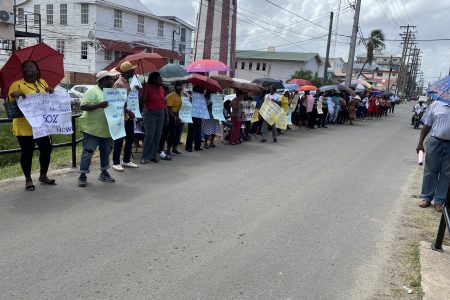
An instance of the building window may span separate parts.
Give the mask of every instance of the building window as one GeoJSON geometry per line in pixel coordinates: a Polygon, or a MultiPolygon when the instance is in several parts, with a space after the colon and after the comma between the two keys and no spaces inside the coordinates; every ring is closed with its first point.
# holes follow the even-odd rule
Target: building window
{"type": "Polygon", "coordinates": [[[382,77],[383,75],[383,73],[378,72],[377,75],[377,77],[382,77]]]}
{"type": "Polygon", "coordinates": [[[82,4],[81,5],[81,24],[89,24],[89,4],[84,3],[82,4]]]}
{"type": "Polygon", "coordinates": [[[244,70],[245,68],[245,62],[241,62],[241,69],[244,70]]]}
{"type": "Polygon", "coordinates": [[[114,54],[114,59],[116,60],[120,59],[120,58],[122,55],[123,54],[119,51],[115,51],[114,54]]]}
{"type": "Polygon", "coordinates": [[[180,65],[185,65],[186,48],[186,45],[182,43],[180,43],[179,48],[179,53],[181,57],[181,58],[179,62],[180,65]]]}
{"type": "Polygon", "coordinates": [[[60,25],[67,25],[67,4],[60,4],[60,25]]]}
{"type": "Polygon", "coordinates": [[[158,21],[158,37],[163,37],[164,35],[164,22],[159,20],[158,21]]]}
{"type": "Polygon", "coordinates": [[[266,63],[263,63],[262,66],[262,71],[265,71],[266,69],[266,63]]]}
{"type": "Polygon", "coordinates": [[[65,44],[65,40],[61,39],[57,39],[56,41],[56,45],[57,51],[61,53],[62,54],[64,54],[65,44]]]}
{"type": "Polygon", "coordinates": [[[119,29],[123,28],[122,27],[122,11],[120,10],[114,9],[114,28],[119,29]]]}
{"type": "Polygon", "coordinates": [[[144,33],[145,17],[143,16],[138,16],[137,31],[139,33],[144,33]]]}
{"type": "Polygon", "coordinates": [[[182,42],[186,42],[186,28],[181,28],[180,41],[182,42]]]}
{"type": "Polygon", "coordinates": [[[25,47],[25,39],[18,39],[18,48],[21,49],[25,47]]]}
{"type": "Polygon", "coordinates": [[[236,60],[235,65],[235,69],[239,68],[238,67],[238,62],[236,60]]]}
{"type": "Polygon", "coordinates": [[[82,59],[86,60],[88,57],[88,42],[84,42],[86,41],[82,42],[81,43],[81,59],[82,59]]]}
{"type": "Polygon", "coordinates": [[[249,70],[252,70],[252,62],[249,62],[249,70]]]}
{"type": "Polygon", "coordinates": [[[17,24],[21,25],[25,23],[25,21],[24,8],[17,8],[17,24]]]}
{"type": "Polygon", "coordinates": [[[104,50],[104,60],[107,61],[111,61],[112,59],[112,51],[110,50],[104,50]]]}
{"type": "Polygon", "coordinates": [[[260,63],[257,63],[256,67],[256,71],[257,69],[259,72],[260,68],[260,63]]]}
{"type": "Polygon", "coordinates": [[[35,4],[34,7],[34,17],[33,15],[34,23],[35,25],[39,25],[40,19],[40,6],[39,4],[35,4]]]}
{"type": "Polygon", "coordinates": [[[47,25],[53,25],[53,4],[47,4],[46,7],[47,23],[47,25]]]}

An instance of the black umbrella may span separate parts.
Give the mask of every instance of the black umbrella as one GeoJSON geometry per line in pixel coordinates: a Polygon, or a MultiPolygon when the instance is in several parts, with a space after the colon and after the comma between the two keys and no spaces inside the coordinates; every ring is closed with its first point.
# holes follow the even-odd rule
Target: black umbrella
{"type": "Polygon", "coordinates": [[[255,83],[265,88],[268,88],[273,85],[277,91],[277,89],[282,89],[284,90],[285,88],[282,82],[281,81],[270,78],[258,78],[260,79],[255,79],[251,82],[254,83],[255,83]]]}
{"type": "Polygon", "coordinates": [[[345,92],[352,96],[356,96],[356,93],[351,89],[343,85],[339,84],[335,85],[328,85],[320,87],[319,90],[322,92],[331,91],[335,91],[339,93],[345,92]]]}
{"type": "Polygon", "coordinates": [[[385,92],[384,91],[383,96],[388,97],[390,97],[394,95],[392,92],[385,92]]]}

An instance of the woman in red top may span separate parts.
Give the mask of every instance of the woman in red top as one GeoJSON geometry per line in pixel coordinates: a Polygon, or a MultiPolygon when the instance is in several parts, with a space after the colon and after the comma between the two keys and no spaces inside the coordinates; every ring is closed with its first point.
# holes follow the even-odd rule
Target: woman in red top
{"type": "Polygon", "coordinates": [[[143,117],[144,120],[145,136],[141,160],[141,164],[145,164],[151,162],[159,163],[159,159],[157,157],[157,152],[162,132],[165,114],[164,111],[166,106],[164,90],[162,86],[162,78],[158,72],[154,72],[149,75],[147,82],[143,87],[144,92],[141,97],[141,102],[144,106],[143,117]]]}
{"type": "Polygon", "coordinates": [[[372,96],[369,100],[368,112],[371,119],[372,119],[374,115],[377,115],[378,111],[376,103],[376,98],[373,94],[372,96]]]}

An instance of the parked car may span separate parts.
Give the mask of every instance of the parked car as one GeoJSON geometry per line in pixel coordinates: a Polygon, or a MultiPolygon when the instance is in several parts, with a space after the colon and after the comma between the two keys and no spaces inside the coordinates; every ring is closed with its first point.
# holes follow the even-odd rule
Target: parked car
{"type": "Polygon", "coordinates": [[[93,86],[94,85],[74,85],[69,91],[71,92],[78,97],[81,98],[87,90],[93,86]]]}

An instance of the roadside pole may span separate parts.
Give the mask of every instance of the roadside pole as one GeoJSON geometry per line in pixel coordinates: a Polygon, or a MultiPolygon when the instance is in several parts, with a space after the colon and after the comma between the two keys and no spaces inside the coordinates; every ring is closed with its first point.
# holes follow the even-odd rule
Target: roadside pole
{"type": "Polygon", "coordinates": [[[329,29],[327,45],[326,56],[324,68],[323,83],[325,85],[328,75],[327,73],[329,61],[329,56],[331,43],[332,29],[333,23],[333,19],[334,13],[332,12],[330,12],[330,18],[329,29]]]}
{"type": "Polygon", "coordinates": [[[361,0],[356,0],[355,12],[353,26],[352,34],[351,38],[351,42],[348,59],[346,74],[346,86],[350,86],[352,77],[353,65],[355,53],[357,35],[359,26],[359,19],[361,3],[361,0]]]}

